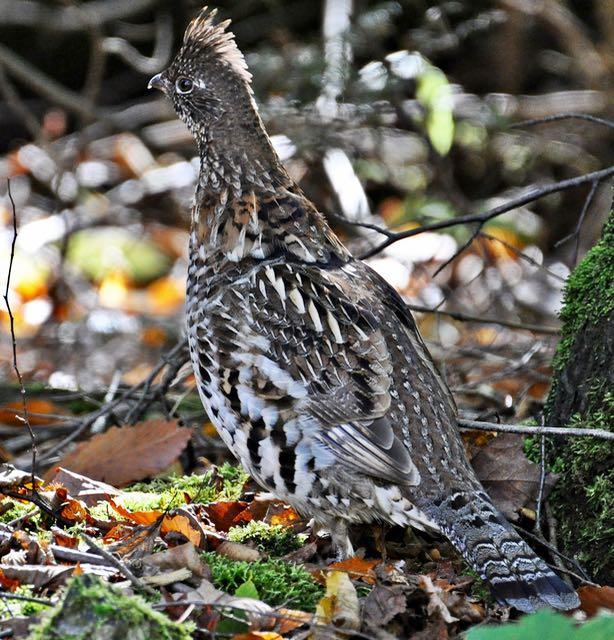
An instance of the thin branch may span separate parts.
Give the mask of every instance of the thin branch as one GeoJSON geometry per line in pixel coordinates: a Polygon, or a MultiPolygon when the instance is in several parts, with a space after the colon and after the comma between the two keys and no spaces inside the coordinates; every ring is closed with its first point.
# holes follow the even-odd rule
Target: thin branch
{"type": "Polygon", "coordinates": [[[614,440],[614,433],[601,429],[565,427],[545,427],[547,426],[534,427],[525,425],[503,424],[494,423],[470,420],[461,418],[457,421],[462,430],[471,430],[492,431],[504,433],[514,433],[530,435],[549,435],[579,437],[593,437],[605,440],[614,440]]]}
{"type": "Polygon", "coordinates": [[[570,234],[556,243],[555,247],[559,246],[570,239],[575,237],[575,244],[573,258],[573,264],[575,265],[577,261],[579,249],[580,235],[581,230],[584,220],[596,193],[598,187],[600,183],[599,181],[594,181],[591,186],[591,188],[584,202],[575,230],[570,234]]]}
{"type": "Polygon", "coordinates": [[[58,82],[42,72],[4,45],[0,43],[0,64],[23,84],[35,92],[44,96],[52,102],[61,106],[85,119],[94,120],[104,115],[90,102],[86,100],[83,96],[68,89],[58,82]]]}
{"type": "MultiPolygon", "coordinates": [[[[548,195],[586,184],[604,180],[614,175],[614,165],[604,169],[540,187],[533,187],[523,194],[491,209],[479,214],[471,214],[429,224],[399,232],[393,232],[371,225],[366,228],[371,228],[388,237],[385,241],[360,256],[361,259],[366,259],[375,255],[392,244],[402,239],[415,236],[428,231],[435,231],[463,224],[477,223],[478,228],[471,238],[473,239],[486,223],[496,217],[537,200],[548,195]]],[[[362,223],[354,223],[361,226],[367,226],[362,223]]]]}
{"type": "Polygon", "coordinates": [[[447,316],[459,321],[466,322],[471,322],[485,324],[495,324],[515,329],[520,329],[539,333],[555,335],[559,335],[559,329],[555,327],[544,326],[511,321],[480,317],[453,311],[444,311],[419,305],[411,304],[407,304],[408,308],[419,313],[429,313],[447,316]]]}
{"type": "Polygon", "coordinates": [[[519,258],[535,267],[544,271],[549,276],[563,283],[565,282],[565,278],[556,273],[545,266],[510,243],[502,239],[481,230],[479,237],[484,238],[490,241],[497,242],[513,253],[519,258]]]}
{"type": "Polygon", "coordinates": [[[99,546],[91,537],[84,533],[79,534],[90,549],[101,556],[113,566],[132,583],[134,587],[144,591],[150,595],[157,595],[156,591],[150,587],[142,583],[122,561],[117,558],[111,553],[99,546]]]}
{"type": "Polygon", "coordinates": [[[29,0],[0,0],[0,23],[4,26],[24,26],[44,30],[66,32],[79,32],[86,28],[95,27],[99,28],[110,22],[128,19],[159,4],[160,0],[110,0],[95,0],[79,5],[72,4],[64,7],[51,7],[39,2],[33,2],[29,0]]]}
{"type": "Polygon", "coordinates": [[[145,74],[152,74],[163,68],[169,61],[172,51],[173,32],[172,27],[172,20],[167,12],[161,12],[156,19],[156,34],[154,48],[151,57],[144,56],[124,38],[116,37],[106,37],[102,43],[102,47],[105,52],[118,55],[125,62],[139,72],[145,74]]]}
{"type": "Polygon", "coordinates": [[[54,603],[48,600],[23,595],[10,592],[6,592],[0,591],[0,598],[7,600],[12,600],[28,602],[35,603],[47,606],[54,606],[54,603]]]}
{"type": "Polygon", "coordinates": [[[614,121],[587,114],[570,112],[572,113],[564,113],[526,120],[511,124],[509,127],[511,129],[528,127],[546,123],[570,119],[577,119],[586,121],[605,126],[611,129],[614,129],[614,121]]]}
{"type": "Polygon", "coordinates": [[[3,296],[7,310],[9,318],[12,349],[12,359],[13,369],[17,378],[22,402],[22,407],[23,415],[21,418],[27,427],[30,438],[32,455],[31,460],[31,475],[32,491],[37,495],[36,480],[37,444],[35,435],[30,422],[26,399],[26,392],[22,376],[18,367],[17,360],[17,345],[14,326],[14,318],[9,300],[9,293],[10,283],[15,254],[15,249],[17,237],[17,223],[16,206],[12,195],[10,180],[7,179],[7,193],[12,209],[12,219],[13,235],[11,245],[9,262],[5,292],[3,296]]]}
{"type": "MultiPolygon", "coordinates": [[[[536,521],[535,528],[539,536],[542,532],[541,525],[541,519],[546,477],[546,437],[542,434],[540,437],[540,469],[539,488],[536,507],[536,521]]],[[[542,414],[542,426],[544,426],[544,420],[542,414]]]]}

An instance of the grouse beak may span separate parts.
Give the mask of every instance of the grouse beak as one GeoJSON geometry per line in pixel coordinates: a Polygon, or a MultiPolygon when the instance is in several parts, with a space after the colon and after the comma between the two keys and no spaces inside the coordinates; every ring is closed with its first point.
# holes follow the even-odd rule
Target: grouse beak
{"type": "Polygon", "coordinates": [[[158,73],[149,80],[147,87],[149,89],[153,89],[153,88],[157,89],[166,93],[167,83],[162,73],[158,73]]]}

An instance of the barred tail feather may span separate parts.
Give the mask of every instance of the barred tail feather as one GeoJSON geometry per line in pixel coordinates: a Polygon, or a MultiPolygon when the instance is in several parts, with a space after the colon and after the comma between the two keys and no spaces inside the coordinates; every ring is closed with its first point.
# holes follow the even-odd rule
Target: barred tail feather
{"type": "Polygon", "coordinates": [[[548,606],[562,610],[574,609],[580,605],[577,594],[539,558],[493,505],[486,493],[478,492],[471,494],[459,492],[446,497],[430,514],[461,554],[489,585],[496,600],[524,612],[531,612],[543,606],[548,606]]]}

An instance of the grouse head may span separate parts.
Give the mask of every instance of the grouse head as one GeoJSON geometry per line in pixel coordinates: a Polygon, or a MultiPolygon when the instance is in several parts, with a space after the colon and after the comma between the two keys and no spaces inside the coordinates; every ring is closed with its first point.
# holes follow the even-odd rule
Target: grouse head
{"type": "MultiPolygon", "coordinates": [[[[220,21],[216,19],[217,10],[209,10],[206,6],[191,22],[186,31],[181,49],[169,67],[151,79],[148,86],[162,90],[171,100],[175,110],[194,135],[201,151],[201,156],[206,155],[214,162],[229,160],[236,165],[244,155],[261,155],[264,131],[254,101],[251,86],[251,77],[243,55],[238,48],[231,31],[227,31],[230,21],[220,21]]],[[[265,140],[264,149],[270,145],[265,140]]]]}

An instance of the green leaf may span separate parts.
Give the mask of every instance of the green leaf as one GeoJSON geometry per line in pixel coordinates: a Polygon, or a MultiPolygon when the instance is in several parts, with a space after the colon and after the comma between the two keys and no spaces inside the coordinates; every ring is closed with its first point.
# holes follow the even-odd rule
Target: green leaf
{"type": "Polygon", "coordinates": [[[425,128],[430,141],[433,147],[440,155],[444,156],[450,151],[454,137],[454,124],[452,108],[452,91],[445,74],[437,68],[429,65],[419,77],[417,87],[417,98],[426,110],[425,128]]]}
{"type": "Polygon", "coordinates": [[[575,625],[572,619],[549,610],[543,609],[533,614],[523,617],[518,623],[478,628],[468,631],[467,640],[608,640],[614,637],[614,617],[605,615],[594,619],[581,625],[575,625]]]}
{"type": "Polygon", "coordinates": [[[260,599],[256,586],[252,580],[248,580],[240,585],[235,591],[235,596],[240,597],[256,599],[260,599]]]}

